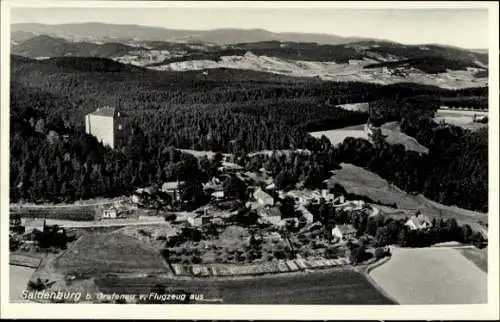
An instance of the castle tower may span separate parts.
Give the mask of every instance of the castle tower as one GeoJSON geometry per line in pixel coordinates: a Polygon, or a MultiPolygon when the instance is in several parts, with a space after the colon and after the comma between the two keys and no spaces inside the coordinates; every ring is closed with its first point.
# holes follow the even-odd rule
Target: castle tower
{"type": "Polygon", "coordinates": [[[85,123],[86,133],[95,136],[99,142],[112,148],[118,147],[122,145],[124,140],[124,115],[114,107],[105,106],[105,107],[99,108],[95,111],[86,115],[85,118],[85,123]]]}

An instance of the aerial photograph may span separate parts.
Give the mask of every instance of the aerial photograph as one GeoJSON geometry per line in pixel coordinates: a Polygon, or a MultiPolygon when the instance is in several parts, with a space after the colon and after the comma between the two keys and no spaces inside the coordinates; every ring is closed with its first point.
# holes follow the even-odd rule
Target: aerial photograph
{"type": "Polygon", "coordinates": [[[13,7],[10,12],[10,83],[9,174],[8,302],[13,303],[388,305],[488,304],[488,94],[489,36],[488,9],[295,9],[68,7],[55,8],[13,7]]]}

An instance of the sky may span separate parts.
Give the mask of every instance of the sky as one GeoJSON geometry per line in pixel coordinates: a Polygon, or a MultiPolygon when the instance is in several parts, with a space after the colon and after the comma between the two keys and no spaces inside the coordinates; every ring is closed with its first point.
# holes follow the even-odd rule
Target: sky
{"type": "Polygon", "coordinates": [[[488,9],[324,9],[287,9],[188,8],[30,8],[11,8],[11,23],[40,23],[53,24],[87,22],[99,22],[117,24],[133,24],[162,27],[172,29],[202,30],[223,28],[264,29],[274,32],[295,32],[332,34],[342,36],[355,36],[389,40],[409,44],[427,44],[431,43],[456,46],[466,48],[489,48],[488,19],[488,9]]]}

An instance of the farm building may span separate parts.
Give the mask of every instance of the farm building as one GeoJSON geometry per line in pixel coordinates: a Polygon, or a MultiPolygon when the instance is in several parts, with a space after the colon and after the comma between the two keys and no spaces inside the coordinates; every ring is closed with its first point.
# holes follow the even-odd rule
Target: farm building
{"type": "Polygon", "coordinates": [[[313,203],[318,203],[321,199],[322,198],[331,200],[333,203],[333,195],[329,194],[327,190],[322,190],[321,191],[302,189],[304,190],[292,190],[287,193],[287,195],[295,199],[298,203],[303,205],[313,203]]]}
{"type": "Polygon", "coordinates": [[[113,218],[117,218],[118,214],[118,211],[116,207],[113,206],[108,208],[103,211],[102,218],[113,219],[113,218]]]}
{"type": "Polygon", "coordinates": [[[172,196],[173,199],[178,200],[179,198],[179,185],[182,183],[178,181],[170,181],[172,182],[167,182],[163,183],[161,190],[162,192],[167,193],[172,196]]]}
{"type": "Polygon", "coordinates": [[[126,138],[126,133],[123,122],[124,119],[123,114],[113,107],[106,106],[106,107],[99,108],[95,111],[86,115],[85,118],[85,123],[86,133],[95,136],[99,142],[112,148],[115,148],[123,144],[126,138]]]}
{"type": "Polygon", "coordinates": [[[357,231],[352,225],[337,225],[332,231],[332,235],[338,238],[343,241],[346,241],[354,239],[356,235],[357,231]]]}
{"type": "Polygon", "coordinates": [[[432,227],[432,223],[428,217],[420,214],[418,214],[411,217],[406,221],[405,225],[411,229],[412,230],[416,230],[427,229],[431,227],[432,227]]]}
{"type": "Polygon", "coordinates": [[[225,196],[224,191],[214,191],[211,195],[212,199],[215,200],[223,200],[225,196]]]}
{"type": "Polygon", "coordinates": [[[223,186],[221,180],[215,177],[212,178],[212,179],[207,182],[203,184],[203,189],[206,190],[221,191],[223,190],[223,186]]]}
{"type": "Polygon", "coordinates": [[[260,204],[266,206],[273,206],[274,204],[274,198],[262,190],[263,189],[257,188],[253,195],[256,201],[260,204]]]}
{"type": "Polygon", "coordinates": [[[270,191],[274,191],[276,189],[276,185],[273,183],[270,184],[265,187],[265,190],[270,191]]]}
{"type": "Polygon", "coordinates": [[[260,207],[256,209],[259,216],[272,223],[281,221],[281,213],[278,207],[260,207]]]}
{"type": "Polygon", "coordinates": [[[28,218],[24,220],[25,232],[29,233],[30,232],[36,229],[36,230],[43,231],[45,226],[45,219],[37,218],[32,218],[34,219],[28,218]]]}
{"type": "Polygon", "coordinates": [[[307,223],[312,223],[314,219],[313,214],[302,205],[301,204],[298,208],[297,206],[297,211],[299,211],[304,219],[305,219],[307,223]]]}
{"type": "Polygon", "coordinates": [[[218,168],[218,171],[225,173],[235,173],[243,170],[245,169],[241,166],[237,164],[229,162],[222,162],[222,166],[218,168]]]}
{"type": "Polygon", "coordinates": [[[254,172],[248,171],[243,173],[242,176],[246,178],[246,179],[254,184],[261,184],[270,185],[274,182],[273,181],[272,177],[269,176],[265,170],[266,169],[261,169],[261,170],[254,172]]]}
{"type": "Polygon", "coordinates": [[[481,227],[478,230],[478,231],[481,235],[483,239],[487,241],[488,239],[488,232],[487,228],[481,227]]]}
{"type": "Polygon", "coordinates": [[[132,210],[129,206],[119,205],[113,205],[113,206],[106,208],[102,210],[102,218],[105,219],[125,218],[132,210]]]}

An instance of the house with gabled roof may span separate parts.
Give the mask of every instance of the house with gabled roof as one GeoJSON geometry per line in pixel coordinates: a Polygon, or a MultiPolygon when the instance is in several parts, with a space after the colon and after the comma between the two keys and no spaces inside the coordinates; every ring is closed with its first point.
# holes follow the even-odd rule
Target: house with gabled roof
{"type": "Polygon", "coordinates": [[[265,206],[273,206],[274,204],[274,198],[261,189],[259,188],[257,188],[254,193],[253,196],[258,203],[265,206]]]}
{"type": "Polygon", "coordinates": [[[356,236],[357,230],[351,225],[336,225],[332,230],[332,235],[336,237],[342,241],[346,241],[353,240],[356,236]]]}
{"type": "Polygon", "coordinates": [[[432,227],[432,222],[428,217],[421,214],[411,216],[405,223],[405,227],[406,226],[411,230],[418,230],[427,229],[431,227],[432,227]]]}

